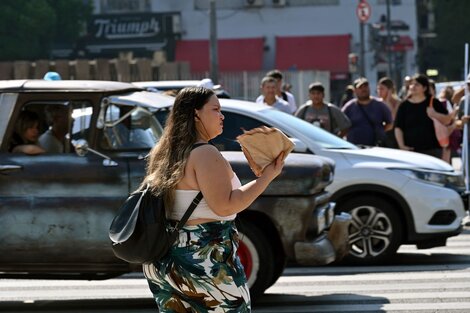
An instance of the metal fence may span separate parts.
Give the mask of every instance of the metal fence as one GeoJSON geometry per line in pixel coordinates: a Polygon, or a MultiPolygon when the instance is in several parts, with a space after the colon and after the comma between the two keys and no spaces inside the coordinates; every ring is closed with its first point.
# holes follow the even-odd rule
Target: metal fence
{"type": "Polygon", "coordinates": [[[96,59],[58,60],[15,61],[9,62],[0,62],[0,79],[4,80],[17,79],[42,79],[47,71],[56,71],[61,75],[62,79],[81,80],[106,80],[130,82],[134,81],[173,80],[182,79],[189,75],[189,63],[185,62],[169,62],[159,63],[152,59],[145,58],[131,59],[117,59],[96,59]]]}
{"type": "MultiPolygon", "coordinates": [[[[241,72],[221,72],[219,75],[219,82],[223,87],[234,98],[253,101],[260,95],[260,83],[266,72],[264,71],[243,71],[241,72]]],[[[298,105],[305,103],[308,99],[308,86],[313,82],[321,82],[325,88],[325,100],[330,98],[329,89],[330,91],[330,73],[326,71],[305,70],[307,71],[287,71],[283,72],[284,77],[283,81],[292,85],[291,93],[295,96],[297,104],[298,105]]],[[[201,73],[191,73],[186,79],[202,79],[209,76],[209,72],[203,72],[201,73]]]]}

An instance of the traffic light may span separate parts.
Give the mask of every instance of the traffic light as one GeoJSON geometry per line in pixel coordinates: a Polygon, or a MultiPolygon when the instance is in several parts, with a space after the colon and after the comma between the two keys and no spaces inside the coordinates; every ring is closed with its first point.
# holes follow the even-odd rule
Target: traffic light
{"type": "Polygon", "coordinates": [[[375,50],[380,49],[381,44],[381,40],[380,31],[383,30],[383,24],[377,23],[371,23],[373,24],[368,24],[368,26],[369,34],[368,39],[370,50],[374,51],[375,50]]]}

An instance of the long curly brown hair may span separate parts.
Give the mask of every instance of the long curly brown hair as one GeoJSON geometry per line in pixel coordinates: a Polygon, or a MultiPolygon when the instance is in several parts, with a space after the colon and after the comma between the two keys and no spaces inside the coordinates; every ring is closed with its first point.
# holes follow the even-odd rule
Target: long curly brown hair
{"type": "Polygon", "coordinates": [[[158,143],[152,148],[147,162],[146,175],[142,185],[148,185],[155,195],[163,195],[167,205],[171,205],[174,200],[174,191],[178,182],[182,179],[187,160],[194,144],[197,140],[197,134],[195,116],[196,110],[200,110],[209,100],[215,94],[212,90],[201,87],[188,87],[181,90],[178,94],[175,99],[174,105],[168,117],[163,134],[158,143]]]}

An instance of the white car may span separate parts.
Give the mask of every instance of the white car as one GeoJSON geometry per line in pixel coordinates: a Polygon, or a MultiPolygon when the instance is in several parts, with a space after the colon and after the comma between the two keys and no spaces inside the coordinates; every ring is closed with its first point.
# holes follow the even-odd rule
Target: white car
{"type": "Polygon", "coordinates": [[[464,195],[465,184],[462,174],[456,171],[448,164],[436,158],[417,153],[385,148],[356,146],[298,118],[262,105],[233,99],[220,99],[224,116],[224,133],[212,141],[221,150],[241,150],[235,138],[245,130],[264,125],[279,128],[296,144],[295,152],[311,153],[333,159],[336,164],[334,181],[327,188],[336,204],[336,211],[350,213],[354,219],[350,230],[350,253],[346,259],[350,262],[360,264],[369,264],[382,262],[395,253],[401,244],[416,244],[418,248],[428,248],[445,245],[448,237],[458,235],[462,230],[462,222],[467,210],[467,201],[464,195]]]}
{"type": "Polygon", "coordinates": [[[214,91],[219,98],[231,98],[227,91],[223,89],[221,85],[215,85],[210,78],[205,78],[201,80],[179,80],[157,81],[147,81],[133,82],[133,84],[141,88],[145,89],[149,91],[160,92],[162,93],[168,91],[178,91],[186,87],[203,87],[214,90],[214,91]]]}

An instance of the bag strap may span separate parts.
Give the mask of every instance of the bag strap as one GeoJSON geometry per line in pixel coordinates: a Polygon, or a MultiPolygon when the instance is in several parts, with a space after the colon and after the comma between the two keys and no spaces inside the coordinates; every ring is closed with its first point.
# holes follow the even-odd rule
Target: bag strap
{"type": "Polygon", "coordinates": [[[331,110],[330,105],[330,103],[326,103],[327,111],[328,111],[329,123],[330,129],[330,133],[333,133],[334,130],[333,125],[333,119],[331,110]]]}
{"type": "MultiPolygon", "coordinates": [[[[200,202],[202,200],[203,196],[202,192],[200,191],[193,200],[183,216],[177,224],[174,230],[177,231],[181,229],[186,223],[189,218],[194,211],[197,206],[200,202]]],[[[207,143],[197,143],[193,145],[192,150],[203,145],[209,144],[207,143]]]]}
{"type": "Polygon", "coordinates": [[[177,231],[181,229],[186,223],[190,216],[194,211],[197,206],[200,202],[202,200],[203,196],[202,192],[199,192],[193,200],[192,202],[181,219],[177,224],[174,230],[177,231]]]}
{"type": "Polygon", "coordinates": [[[286,92],[284,91],[281,92],[282,98],[283,100],[288,102],[288,97],[286,92]]]}
{"type": "Polygon", "coordinates": [[[306,105],[304,106],[303,106],[299,112],[299,117],[304,120],[305,120],[306,113],[308,106],[306,105]]]}
{"type": "Polygon", "coordinates": [[[194,150],[194,149],[204,145],[209,144],[210,143],[196,143],[191,147],[193,148],[190,150],[194,150]]]}
{"type": "Polygon", "coordinates": [[[432,95],[430,98],[429,107],[433,107],[433,101],[434,97],[432,95]]]}
{"type": "Polygon", "coordinates": [[[366,118],[367,120],[374,130],[376,129],[376,126],[372,121],[367,113],[362,106],[362,105],[357,102],[358,107],[359,107],[363,114],[366,118]]]}

